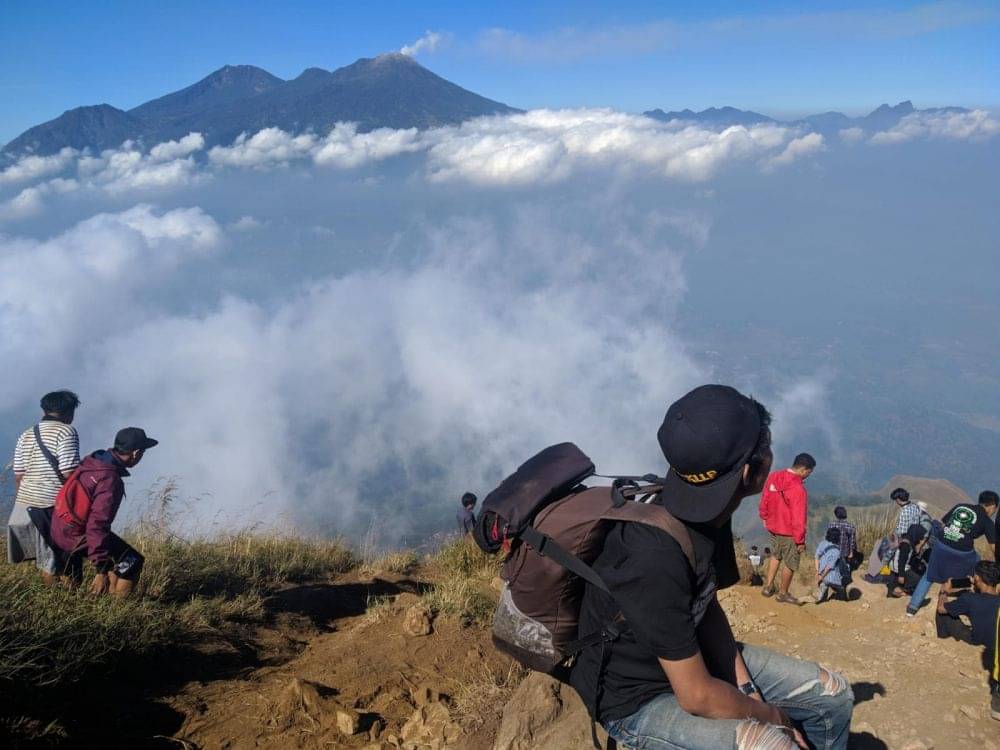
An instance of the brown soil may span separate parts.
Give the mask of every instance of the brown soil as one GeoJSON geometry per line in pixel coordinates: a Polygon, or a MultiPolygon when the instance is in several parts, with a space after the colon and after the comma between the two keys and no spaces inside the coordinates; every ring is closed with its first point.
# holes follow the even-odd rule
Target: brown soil
{"type": "MultiPolygon", "coordinates": [[[[177,666],[156,695],[136,692],[134,703],[125,696],[115,723],[119,737],[130,736],[129,745],[198,748],[387,748],[419,708],[427,727],[448,719],[449,747],[490,749],[507,694],[503,686],[510,664],[492,649],[487,630],[438,617],[429,636],[413,636],[403,632],[406,610],[419,601],[419,592],[429,584],[417,576],[363,580],[350,576],[328,583],[289,587],[268,601],[276,619],[235,653],[227,652],[217,666],[212,646],[193,644],[205,663],[193,679],[190,664],[177,666]],[[383,602],[378,619],[364,614],[375,596],[383,602]]],[[[1000,723],[989,718],[988,696],[979,648],[935,638],[930,607],[911,620],[904,616],[905,600],[886,600],[884,588],[861,583],[859,601],[792,606],[759,596],[760,589],[740,586],[720,595],[738,638],[822,663],[842,672],[852,684],[856,698],[851,748],[863,748],[918,748],[1000,750],[1000,723]]],[[[797,583],[795,591],[805,600],[806,590],[797,583]]]]}

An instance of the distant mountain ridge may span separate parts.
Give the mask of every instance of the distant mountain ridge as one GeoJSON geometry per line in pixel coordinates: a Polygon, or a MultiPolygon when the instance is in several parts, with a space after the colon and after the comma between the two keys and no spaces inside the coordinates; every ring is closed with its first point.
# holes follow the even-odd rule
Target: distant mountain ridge
{"type": "Polygon", "coordinates": [[[283,80],[262,69],[249,65],[225,66],[195,84],[124,111],[107,104],[75,108],[54,119],[26,131],[6,145],[1,152],[9,158],[28,153],[47,156],[67,146],[98,151],[119,146],[127,139],[141,141],[147,146],[200,131],[209,145],[229,143],[241,133],[276,127],[295,133],[311,130],[324,133],[341,121],[355,121],[363,132],[379,128],[425,128],[458,123],[476,116],[511,113],[521,111],[475,94],[432,73],[407,55],[389,54],[363,59],[334,71],[311,67],[292,80],[283,80]]]}
{"type": "MultiPolygon", "coordinates": [[[[132,139],[147,147],[200,131],[209,146],[229,143],[241,134],[272,127],[295,133],[310,131],[325,133],[338,122],[354,121],[362,132],[380,128],[427,128],[458,123],[477,116],[521,112],[505,104],[480,96],[440,77],[417,63],[412,57],[394,53],[362,59],[332,72],[316,67],[306,69],[295,79],[284,80],[252,65],[227,65],[192,85],[124,111],[106,103],[70,109],[57,118],[28,129],[0,150],[0,156],[10,160],[26,154],[49,155],[67,146],[98,152],[132,139]]],[[[758,112],[729,107],[711,107],[701,111],[652,109],[642,114],[665,123],[676,120],[715,127],[748,126],[769,123],[792,125],[830,134],[856,127],[867,134],[892,127],[907,115],[917,112],[968,112],[959,106],[916,110],[909,100],[893,106],[883,104],[862,118],[831,111],[785,122],[758,112]]]]}
{"type": "Polygon", "coordinates": [[[769,123],[804,127],[825,134],[852,128],[858,128],[867,133],[871,133],[892,128],[905,116],[915,113],[962,113],[970,110],[960,107],[951,107],[916,109],[908,99],[895,105],[883,104],[868,114],[860,117],[850,117],[840,112],[830,111],[793,120],[780,120],[753,111],[743,110],[728,106],[720,108],[713,107],[697,112],[688,109],[666,112],[659,108],[643,112],[645,116],[664,122],[676,120],[723,127],[738,125],[748,126],[769,123]]]}

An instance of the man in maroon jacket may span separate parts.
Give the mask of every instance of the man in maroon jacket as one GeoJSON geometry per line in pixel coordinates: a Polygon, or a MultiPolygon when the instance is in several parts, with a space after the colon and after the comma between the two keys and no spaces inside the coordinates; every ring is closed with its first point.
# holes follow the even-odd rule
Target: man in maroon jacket
{"type": "Polygon", "coordinates": [[[784,603],[799,604],[798,600],[788,592],[794,573],[798,568],[801,554],[805,548],[808,506],[808,495],[803,482],[812,474],[817,463],[809,453],[800,453],[795,459],[792,467],[771,473],[766,480],[760,501],[759,514],[770,534],[770,545],[773,551],[765,584],[762,593],[765,597],[775,594],[774,581],[780,565],[782,569],[781,579],[776,600],[784,603]]]}
{"type": "Polygon", "coordinates": [[[126,597],[132,592],[141,572],[144,560],[142,555],[110,530],[125,493],[123,478],[129,476],[129,469],[139,463],[146,450],[158,444],[140,428],[130,427],[117,432],[113,448],[96,452],[84,459],[66,484],[77,481],[90,500],[89,513],[78,522],[70,522],[54,516],[51,531],[52,541],[64,556],[66,571],[74,581],[81,582],[83,559],[88,557],[97,572],[90,589],[95,594],[111,593],[119,597],[126,597]]]}

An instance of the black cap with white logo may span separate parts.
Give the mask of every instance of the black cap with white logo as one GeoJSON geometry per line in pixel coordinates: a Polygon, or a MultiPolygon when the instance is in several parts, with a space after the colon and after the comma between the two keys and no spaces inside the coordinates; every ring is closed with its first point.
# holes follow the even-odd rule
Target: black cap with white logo
{"type": "Polygon", "coordinates": [[[148,437],[143,429],[135,427],[128,427],[120,430],[116,435],[114,445],[114,449],[122,454],[129,453],[138,450],[145,450],[157,445],[158,441],[148,437]]]}
{"type": "Polygon", "coordinates": [[[705,522],[716,518],[730,502],[742,477],[742,471],[758,441],[761,429],[761,418],[755,402],[731,387],[720,385],[705,385],[693,390],[671,405],[658,432],[658,440],[670,467],[662,495],[663,504],[674,516],[690,522],[705,522]]]}

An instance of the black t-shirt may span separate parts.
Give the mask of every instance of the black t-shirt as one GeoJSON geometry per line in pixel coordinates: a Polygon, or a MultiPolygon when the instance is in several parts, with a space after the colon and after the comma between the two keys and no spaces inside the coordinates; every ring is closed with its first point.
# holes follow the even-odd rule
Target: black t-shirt
{"type": "Polygon", "coordinates": [[[996,526],[982,505],[964,504],[955,505],[943,518],[942,540],[947,546],[960,551],[972,551],[974,539],[985,535],[990,544],[996,544],[996,526]]]}
{"type": "MultiPolygon", "coordinates": [[[[720,528],[689,524],[697,569],[692,570],[678,543],[663,531],[640,523],[619,522],[612,528],[593,566],[612,592],[614,598],[587,583],[582,603],[579,632],[582,637],[598,631],[622,613],[629,626],[615,642],[606,645],[604,676],[597,718],[608,720],[628,717],[656,695],[672,690],[657,659],[679,660],[693,656],[699,650],[696,629],[716,590],[735,584],[739,579],[730,523],[720,528]]],[[[583,650],[574,665],[570,682],[593,714],[603,648],[599,645],[583,650]]]]}
{"type": "Polygon", "coordinates": [[[952,616],[965,615],[970,618],[972,633],[972,643],[993,648],[996,633],[998,612],[1000,612],[1000,596],[974,592],[965,592],[952,601],[945,604],[946,611],[952,616]]]}

